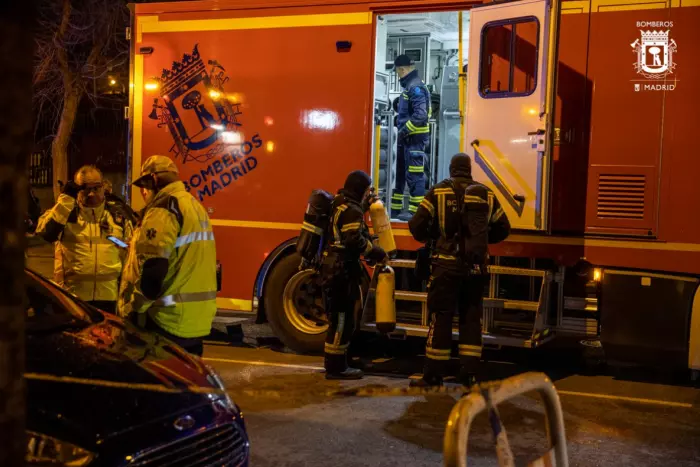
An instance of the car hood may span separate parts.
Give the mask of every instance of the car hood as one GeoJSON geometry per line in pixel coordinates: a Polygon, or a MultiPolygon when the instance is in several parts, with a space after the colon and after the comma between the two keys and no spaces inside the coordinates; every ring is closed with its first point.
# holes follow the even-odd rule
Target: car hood
{"type": "Polygon", "coordinates": [[[192,356],[159,335],[142,331],[118,318],[107,316],[104,321],[83,329],[49,333],[27,334],[26,380],[28,392],[28,429],[52,436],[58,435],[65,441],[76,442],[85,447],[102,443],[108,438],[167,417],[170,421],[173,415],[210,402],[208,395],[189,392],[160,392],[136,386],[146,384],[175,389],[193,386],[216,388],[216,383],[207,369],[198,358],[192,356]],[[86,384],[86,379],[101,380],[99,385],[86,384]]]}

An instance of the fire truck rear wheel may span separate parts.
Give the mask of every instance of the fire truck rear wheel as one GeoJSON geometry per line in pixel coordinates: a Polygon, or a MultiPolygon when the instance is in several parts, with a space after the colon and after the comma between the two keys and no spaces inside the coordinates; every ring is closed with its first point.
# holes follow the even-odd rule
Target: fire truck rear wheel
{"type": "Polygon", "coordinates": [[[314,317],[313,307],[322,307],[321,291],[314,287],[311,280],[313,276],[312,271],[298,271],[301,259],[298,254],[294,253],[279,260],[270,273],[265,287],[264,296],[265,309],[267,318],[274,333],[289,349],[299,353],[322,353],[328,326],[314,317]]]}

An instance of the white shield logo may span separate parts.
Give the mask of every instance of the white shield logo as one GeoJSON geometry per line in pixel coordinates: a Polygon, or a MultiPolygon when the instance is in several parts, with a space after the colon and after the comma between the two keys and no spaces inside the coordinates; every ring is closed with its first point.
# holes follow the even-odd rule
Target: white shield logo
{"type": "Polygon", "coordinates": [[[649,79],[662,79],[672,72],[676,65],[673,61],[673,54],[676,50],[677,46],[674,40],[669,38],[670,29],[666,31],[641,31],[641,41],[638,39],[630,45],[637,54],[637,63],[635,63],[635,68],[638,73],[649,79]]]}

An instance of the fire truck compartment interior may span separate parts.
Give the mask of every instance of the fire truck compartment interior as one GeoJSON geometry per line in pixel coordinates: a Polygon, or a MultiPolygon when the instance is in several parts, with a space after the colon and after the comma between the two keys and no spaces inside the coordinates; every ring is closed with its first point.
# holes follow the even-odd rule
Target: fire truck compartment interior
{"type": "MultiPolygon", "coordinates": [[[[398,75],[394,69],[394,59],[399,55],[405,54],[413,59],[419,75],[431,94],[432,115],[429,120],[430,136],[425,152],[424,168],[426,183],[426,189],[449,175],[448,167],[451,156],[459,152],[460,135],[459,92],[459,13],[455,11],[381,15],[377,17],[375,68],[374,107],[375,125],[379,126],[379,145],[376,131],[373,140],[373,171],[379,169],[374,175],[380,196],[388,207],[395,188],[397,161],[397,139],[398,129],[396,125],[398,103],[402,90],[398,75]]],[[[463,65],[467,65],[467,54],[469,23],[469,12],[465,10],[462,14],[463,38],[463,65]]],[[[408,212],[408,203],[404,201],[404,212],[408,212]]],[[[403,194],[409,194],[407,187],[403,194]]]]}

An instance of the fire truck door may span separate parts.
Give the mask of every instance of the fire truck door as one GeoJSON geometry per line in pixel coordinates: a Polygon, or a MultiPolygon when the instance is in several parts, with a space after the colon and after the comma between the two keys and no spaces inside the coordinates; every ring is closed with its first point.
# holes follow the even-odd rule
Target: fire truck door
{"type": "Polygon", "coordinates": [[[548,140],[550,136],[552,117],[550,109],[553,96],[554,71],[553,62],[558,12],[558,0],[519,0],[512,2],[490,4],[472,9],[470,15],[470,33],[467,78],[465,133],[465,149],[473,158],[473,175],[476,180],[486,184],[494,190],[515,229],[546,230],[547,224],[550,161],[548,140]]]}

